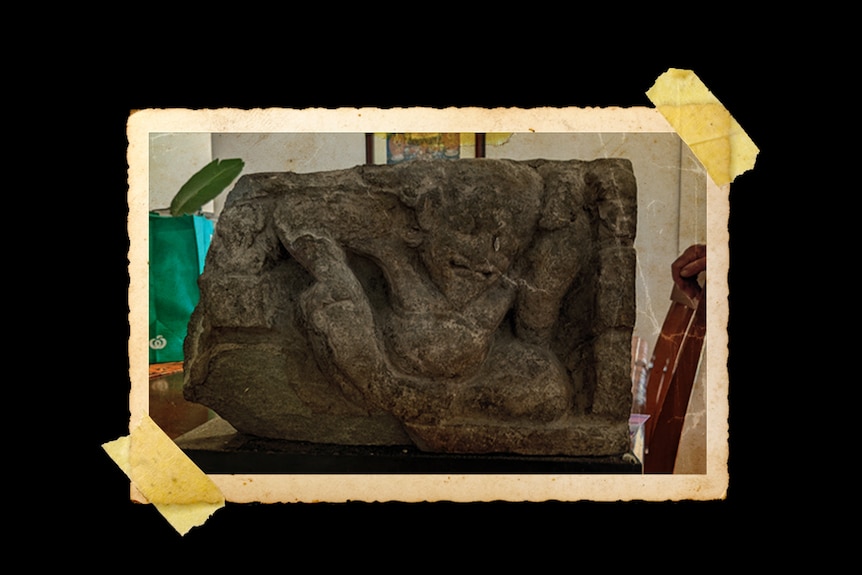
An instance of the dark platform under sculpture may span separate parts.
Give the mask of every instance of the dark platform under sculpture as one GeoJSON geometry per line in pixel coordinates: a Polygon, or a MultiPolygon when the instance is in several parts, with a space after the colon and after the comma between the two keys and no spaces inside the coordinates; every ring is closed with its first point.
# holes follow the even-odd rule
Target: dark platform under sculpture
{"type": "Polygon", "coordinates": [[[393,448],[398,453],[592,457],[619,456],[629,451],[630,354],[635,312],[635,267],[636,183],[627,160],[518,161],[479,159],[426,161],[307,174],[263,173],[243,176],[231,192],[219,220],[200,282],[200,302],[192,317],[185,345],[185,398],[209,406],[244,437],[310,444],[324,450],[342,446],[393,448]]]}
{"type": "Polygon", "coordinates": [[[423,452],[411,445],[341,445],[273,439],[239,433],[223,419],[216,417],[191,431],[176,438],[176,443],[203,472],[209,474],[496,474],[642,474],[643,465],[631,451],[622,454],[601,456],[570,456],[499,454],[468,454],[423,452]]]}

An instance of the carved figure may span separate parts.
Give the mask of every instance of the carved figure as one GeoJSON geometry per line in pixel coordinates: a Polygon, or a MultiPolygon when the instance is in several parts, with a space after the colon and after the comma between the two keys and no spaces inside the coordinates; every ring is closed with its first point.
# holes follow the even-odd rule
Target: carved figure
{"type": "Polygon", "coordinates": [[[479,453],[584,454],[622,453],[627,446],[630,403],[629,353],[634,314],[634,249],[636,187],[630,164],[623,160],[521,162],[484,159],[416,162],[316,174],[254,174],[239,181],[219,222],[201,284],[201,302],[191,322],[187,344],[187,397],[208,404],[241,431],[289,439],[354,443],[392,443],[412,441],[424,450],[479,453]],[[271,399],[292,390],[280,406],[260,397],[244,403],[238,390],[248,382],[271,399]]]}

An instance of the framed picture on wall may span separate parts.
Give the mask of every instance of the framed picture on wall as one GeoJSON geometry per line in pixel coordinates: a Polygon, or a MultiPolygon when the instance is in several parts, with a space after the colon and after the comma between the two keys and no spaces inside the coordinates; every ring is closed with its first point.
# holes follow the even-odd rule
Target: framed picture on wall
{"type": "Polygon", "coordinates": [[[484,134],[462,133],[402,132],[404,133],[370,133],[366,135],[366,156],[368,164],[396,164],[416,159],[454,159],[484,157],[484,134]]]}

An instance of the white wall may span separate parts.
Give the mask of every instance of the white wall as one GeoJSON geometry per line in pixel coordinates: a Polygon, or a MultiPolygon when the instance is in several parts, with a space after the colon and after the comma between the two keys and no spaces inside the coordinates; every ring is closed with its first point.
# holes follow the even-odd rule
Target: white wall
{"type": "MultiPolygon", "coordinates": [[[[245,163],[243,173],[290,171],[300,173],[334,170],[351,167],[365,163],[365,135],[361,133],[245,133],[241,134],[212,134],[212,150],[213,158],[225,159],[232,158],[242,158],[245,163]]],[[[220,212],[227,194],[223,194],[216,199],[216,215],[220,212]]]]}
{"type": "Polygon", "coordinates": [[[152,133],[150,137],[149,170],[149,211],[166,210],[179,189],[191,176],[214,159],[211,146],[212,136],[207,133],[152,133]]]}

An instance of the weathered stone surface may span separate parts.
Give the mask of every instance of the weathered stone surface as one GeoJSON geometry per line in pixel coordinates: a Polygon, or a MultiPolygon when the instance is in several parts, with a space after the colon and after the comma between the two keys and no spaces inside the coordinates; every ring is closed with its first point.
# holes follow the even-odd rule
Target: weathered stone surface
{"type": "Polygon", "coordinates": [[[310,174],[265,173],[242,176],[227,199],[200,281],[201,299],[192,317],[185,345],[187,399],[209,406],[241,432],[265,437],[342,444],[414,444],[429,452],[609,455],[628,450],[631,334],[635,318],[635,266],[636,184],[629,161],[618,159],[587,161],[516,161],[481,159],[414,162],[310,174]]]}

